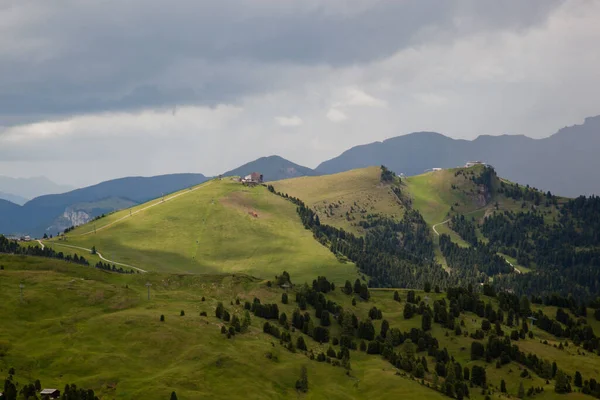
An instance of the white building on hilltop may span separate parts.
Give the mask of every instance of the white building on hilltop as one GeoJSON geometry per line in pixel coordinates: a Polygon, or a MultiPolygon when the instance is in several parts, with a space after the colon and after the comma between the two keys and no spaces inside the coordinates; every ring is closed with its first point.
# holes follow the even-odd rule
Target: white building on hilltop
{"type": "Polygon", "coordinates": [[[478,165],[484,165],[485,163],[481,161],[468,161],[465,165],[466,168],[469,168],[478,165]]]}

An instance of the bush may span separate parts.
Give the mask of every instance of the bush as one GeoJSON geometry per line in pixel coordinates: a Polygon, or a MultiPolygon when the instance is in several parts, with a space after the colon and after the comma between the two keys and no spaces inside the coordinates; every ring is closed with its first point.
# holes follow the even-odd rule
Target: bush
{"type": "Polygon", "coordinates": [[[185,316],[185,314],[184,310],[181,310],[180,312],[180,316],[185,316]]]}
{"type": "Polygon", "coordinates": [[[163,322],[165,321],[165,319],[164,315],[161,315],[160,317],[160,321],[163,322]]]}

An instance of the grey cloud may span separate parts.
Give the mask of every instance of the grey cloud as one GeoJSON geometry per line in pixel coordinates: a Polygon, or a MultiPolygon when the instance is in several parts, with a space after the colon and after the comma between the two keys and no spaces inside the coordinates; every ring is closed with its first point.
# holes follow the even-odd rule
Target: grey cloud
{"type": "Polygon", "coordinates": [[[388,56],[404,48],[426,42],[444,41],[480,30],[499,29],[526,29],[545,20],[549,12],[561,2],[547,0],[498,2],[494,0],[446,1],[427,0],[354,2],[337,2],[333,0],[293,2],[274,0],[258,2],[249,0],[207,1],[179,1],[172,3],[156,0],[88,2],[71,2],[60,7],[52,7],[44,0],[33,3],[14,2],[14,11],[0,13],[0,35],[8,35],[13,45],[0,41],[0,126],[7,126],[44,119],[84,113],[172,106],[178,104],[200,104],[235,103],[240,97],[288,87],[303,76],[294,77],[293,68],[317,68],[324,65],[335,67],[369,63],[388,56]],[[23,43],[23,49],[14,50],[14,43],[23,43]],[[281,73],[272,74],[275,65],[281,73]]]}

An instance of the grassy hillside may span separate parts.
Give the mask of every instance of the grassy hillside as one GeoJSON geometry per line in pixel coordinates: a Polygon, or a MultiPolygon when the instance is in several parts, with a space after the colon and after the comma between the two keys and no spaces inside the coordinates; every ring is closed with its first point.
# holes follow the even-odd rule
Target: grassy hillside
{"type": "Polygon", "coordinates": [[[340,263],[329,250],[315,241],[310,232],[304,229],[297,215],[293,204],[268,192],[264,187],[246,187],[230,179],[211,181],[191,189],[187,189],[171,196],[115,213],[77,228],[66,235],[66,241],[54,240],[45,244],[58,247],[63,244],[91,249],[92,245],[108,259],[132,265],[149,271],[193,273],[243,273],[263,278],[270,278],[284,269],[302,279],[311,279],[318,275],[326,275],[341,282],[347,279],[354,279],[357,275],[353,263],[340,263]]]}
{"type": "MultiPolygon", "coordinates": [[[[220,333],[221,321],[213,316],[217,301],[222,301],[230,311],[242,314],[242,306],[231,306],[229,302],[239,298],[251,301],[255,296],[266,302],[279,301],[282,290],[269,288],[246,276],[207,275],[199,276],[153,274],[124,276],[39,258],[0,255],[0,264],[6,268],[0,272],[0,290],[6,297],[0,305],[0,318],[13,321],[0,330],[0,343],[7,353],[0,357],[0,369],[5,372],[12,366],[16,369],[15,379],[23,384],[39,377],[45,387],[61,387],[67,382],[94,389],[105,399],[156,398],[166,399],[174,389],[180,399],[206,398],[296,398],[294,387],[302,366],[307,366],[310,389],[305,398],[359,398],[380,397],[387,394],[415,399],[425,395],[434,399],[443,397],[416,383],[397,377],[393,368],[382,360],[358,353],[350,376],[341,368],[309,360],[303,353],[291,353],[280,346],[274,338],[262,333],[262,319],[254,318],[249,332],[228,339],[220,333]],[[25,284],[23,304],[19,301],[18,286],[21,281],[25,284]],[[146,281],[152,282],[151,301],[146,300],[146,281]],[[199,316],[200,311],[207,311],[208,317],[199,316]],[[165,315],[165,321],[160,323],[160,315],[165,315]]],[[[307,343],[311,349],[326,348],[309,339],[307,343]]],[[[290,316],[294,306],[280,305],[290,316]]]]}
{"type": "MultiPolygon", "coordinates": [[[[249,331],[228,339],[220,333],[221,320],[214,317],[214,308],[220,300],[232,314],[243,315],[243,303],[257,297],[264,303],[278,303],[280,311],[286,313],[289,319],[297,305],[291,290],[288,304],[281,304],[282,289],[271,287],[247,275],[172,275],[155,273],[130,275],[120,275],[42,258],[0,255],[0,291],[5,296],[0,305],[0,319],[12,322],[0,328],[0,370],[7,371],[11,366],[16,369],[15,381],[25,384],[39,377],[44,387],[61,387],[67,382],[94,389],[103,399],[153,398],[165,399],[175,390],[179,399],[210,398],[257,398],[357,399],[378,398],[437,399],[448,398],[425,386],[432,384],[435,359],[422,352],[417,352],[417,357],[426,357],[431,372],[426,374],[423,385],[379,356],[351,350],[351,371],[310,359],[301,351],[289,352],[273,337],[262,332],[263,319],[253,316],[249,331]],[[299,396],[294,388],[302,366],[308,369],[309,392],[299,396]],[[19,299],[18,284],[25,284],[23,303],[19,299]],[[150,301],[146,297],[146,282],[152,283],[150,301]]],[[[519,383],[523,380],[526,391],[529,387],[544,387],[544,392],[534,396],[540,399],[568,398],[572,399],[591,398],[578,393],[560,396],[553,392],[553,380],[548,383],[537,376],[519,378],[522,366],[513,362],[497,368],[482,361],[471,361],[469,349],[473,339],[455,333],[434,322],[431,333],[463,367],[485,366],[487,373],[490,396],[495,399],[516,398],[519,383]],[[502,394],[499,389],[501,379],[506,381],[508,394],[502,394]]],[[[600,361],[595,354],[581,351],[571,343],[563,350],[553,347],[560,342],[550,334],[533,328],[534,338],[515,342],[522,351],[533,351],[539,356],[556,361],[560,368],[572,376],[577,369],[587,379],[600,375],[600,361]]],[[[393,290],[372,290],[369,302],[358,300],[353,307],[352,298],[336,289],[325,296],[353,313],[363,322],[373,306],[381,310],[390,327],[405,331],[422,326],[419,314],[409,319],[402,317],[408,291],[400,291],[400,303],[393,300],[393,290]]],[[[310,351],[316,354],[327,351],[331,344],[320,344],[298,331],[290,330],[294,344],[299,336],[304,337],[310,351]]],[[[463,331],[472,332],[481,325],[482,318],[467,312],[458,318],[464,322],[463,331]]],[[[444,298],[445,294],[415,292],[428,303],[444,298]]],[[[470,389],[471,399],[483,400],[485,395],[476,387],[470,389]]],[[[339,337],[341,326],[332,320],[331,337],[339,337]]],[[[554,315],[556,308],[541,307],[547,315],[554,315]]],[[[375,332],[379,332],[383,320],[374,320],[375,332]]],[[[496,299],[483,297],[484,301],[497,307],[496,299]]],[[[314,316],[314,309],[310,306],[307,311],[314,316]]]]}
{"type": "Polygon", "coordinates": [[[379,167],[369,167],[336,174],[313,177],[303,177],[273,182],[272,184],[277,191],[299,198],[316,211],[322,222],[346,230],[359,233],[363,231],[357,224],[362,220],[366,220],[369,214],[383,214],[396,219],[400,218],[404,212],[404,208],[400,203],[389,185],[381,183],[380,175],[381,171],[379,167]]]}
{"type": "Polygon", "coordinates": [[[432,225],[444,221],[453,208],[456,213],[468,213],[486,206],[491,198],[486,198],[486,194],[472,181],[470,177],[479,175],[483,168],[478,166],[468,169],[448,169],[430,172],[420,175],[406,178],[407,186],[413,200],[414,207],[419,210],[427,222],[432,225]]]}
{"type": "MultiPolygon", "coordinates": [[[[438,244],[439,236],[444,234],[449,236],[453,242],[464,248],[472,245],[453,230],[450,220],[453,216],[464,216],[475,225],[475,234],[480,241],[487,242],[480,229],[485,217],[507,211],[515,212],[528,211],[534,209],[541,212],[546,223],[553,224],[558,216],[558,208],[556,204],[546,204],[542,193],[542,203],[515,196],[515,192],[531,195],[533,189],[517,186],[492,174],[481,165],[470,168],[455,168],[429,172],[421,175],[408,177],[386,183],[382,182],[381,175],[382,170],[378,167],[359,169],[332,175],[291,179],[284,180],[273,183],[275,190],[299,198],[315,211],[322,222],[340,228],[359,234],[366,233],[360,224],[368,223],[379,216],[399,221],[407,209],[412,208],[418,211],[431,229],[431,233],[435,246],[435,258],[446,270],[450,270],[438,244]]],[[[527,268],[520,266],[513,257],[504,255],[505,259],[522,272],[528,272],[531,267],[527,268]]],[[[566,200],[558,198],[558,206],[566,200]]]]}

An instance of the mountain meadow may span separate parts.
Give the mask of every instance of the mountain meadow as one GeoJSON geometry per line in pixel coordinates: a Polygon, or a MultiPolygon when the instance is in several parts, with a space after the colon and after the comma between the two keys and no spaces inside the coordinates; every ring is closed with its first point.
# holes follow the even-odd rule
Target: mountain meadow
{"type": "Polygon", "coordinates": [[[577,399],[600,397],[599,319],[598,278],[600,202],[596,197],[567,198],[504,179],[492,167],[482,164],[467,168],[448,168],[404,178],[384,166],[355,169],[331,175],[309,176],[245,184],[232,175],[215,178],[98,218],[37,241],[15,241],[0,236],[0,372],[5,379],[2,391],[5,400],[39,398],[41,388],[57,388],[64,399],[331,398],[339,399],[406,398],[504,399],[508,398],[577,399]]]}

